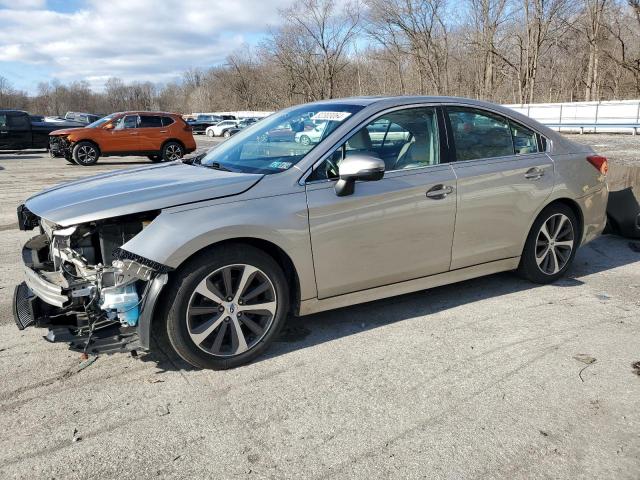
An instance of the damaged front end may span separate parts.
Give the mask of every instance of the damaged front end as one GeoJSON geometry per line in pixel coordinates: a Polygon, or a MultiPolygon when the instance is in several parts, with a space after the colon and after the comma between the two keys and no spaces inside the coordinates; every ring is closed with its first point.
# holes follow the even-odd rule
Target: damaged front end
{"type": "Polygon", "coordinates": [[[72,149],[73,145],[68,139],[66,135],[51,135],[49,138],[49,152],[52,157],[63,157],[69,160],[72,158],[72,149]]]}
{"type": "Polygon", "coordinates": [[[86,223],[63,228],[34,215],[24,205],[18,208],[19,226],[25,231],[39,226],[40,233],[25,244],[22,251],[25,281],[16,287],[14,298],[14,318],[19,329],[33,325],[50,329],[46,337],[50,341],[70,342],[73,349],[91,353],[123,351],[149,348],[149,331],[154,304],[161,289],[166,282],[170,268],[124,250],[122,246],[145,228],[159,212],[153,212],[86,223]]]}

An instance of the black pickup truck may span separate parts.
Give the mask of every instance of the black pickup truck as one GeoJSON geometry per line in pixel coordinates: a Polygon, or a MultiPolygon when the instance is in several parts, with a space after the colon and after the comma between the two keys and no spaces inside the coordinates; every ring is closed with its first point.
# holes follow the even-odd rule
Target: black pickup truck
{"type": "Polygon", "coordinates": [[[0,150],[44,149],[48,149],[49,143],[49,133],[58,129],[79,127],[86,126],[82,123],[73,121],[57,122],[35,121],[27,112],[16,110],[0,110],[0,150]]]}

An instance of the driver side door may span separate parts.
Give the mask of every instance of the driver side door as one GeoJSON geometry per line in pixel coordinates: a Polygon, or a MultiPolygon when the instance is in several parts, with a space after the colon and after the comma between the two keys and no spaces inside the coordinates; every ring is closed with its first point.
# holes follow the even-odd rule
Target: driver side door
{"type": "Polygon", "coordinates": [[[450,266],[456,207],[455,176],[450,164],[441,162],[445,157],[439,136],[438,116],[435,107],[419,107],[392,111],[365,125],[326,158],[307,179],[306,189],[313,256],[319,299],[401,282],[448,271],[450,266]],[[383,180],[368,182],[357,182],[353,194],[340,197],[334,192],[336,170],[342,160],[355,152],[381,157],[385,156],[386,171],[383,180]],[[393,148],[388,148],[380,139],[372,141],[370,131],[382,130],[382,125],[396,124],[405,130],[395,133],[393,148]],[[443,190],[449,192],[440,196],[431,193],[443,190]],[[405,138],[402,145],[395,145],[396,140],[405,138]]]}

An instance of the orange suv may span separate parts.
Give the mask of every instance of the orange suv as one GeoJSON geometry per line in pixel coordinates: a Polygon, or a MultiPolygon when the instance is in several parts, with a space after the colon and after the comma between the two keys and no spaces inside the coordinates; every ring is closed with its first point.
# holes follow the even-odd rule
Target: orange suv
{"type": "Polygon", "coordinates": [[[120,156],[141,155],[146,156],[153,162],[169,161],[176,160],[196,149],[191,127],[177,114],[158,112],[121,112],[111,114],[82,128],[56,130],[50,133],[49,151],[52,157],[64,157],[71,163],[86,166],[95,164],[101,156],[120,156]]]}

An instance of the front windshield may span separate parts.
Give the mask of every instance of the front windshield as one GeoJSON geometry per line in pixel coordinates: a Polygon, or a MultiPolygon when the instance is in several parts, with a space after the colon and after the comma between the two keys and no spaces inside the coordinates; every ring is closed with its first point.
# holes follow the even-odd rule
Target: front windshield
{"type": "Polygon", "coordinates": [[[117,114],[113,113],[115,114],[108,115],[86,126],[86,128],[95,128],[99,127],[103,125],[115,117],[117,114]]]}
{"type": "Polygon", "coordinates": [[[353,105],[333,103],[309,104],[276,113],[246,128],[216,148],[208,152],[200,161],[202,165],[214,168],[219,168],[238,172],[271,174],[281,172],[288,169],[297,163],[322,140],[353,114],[362,109],[361,105],[353,105]]]}

